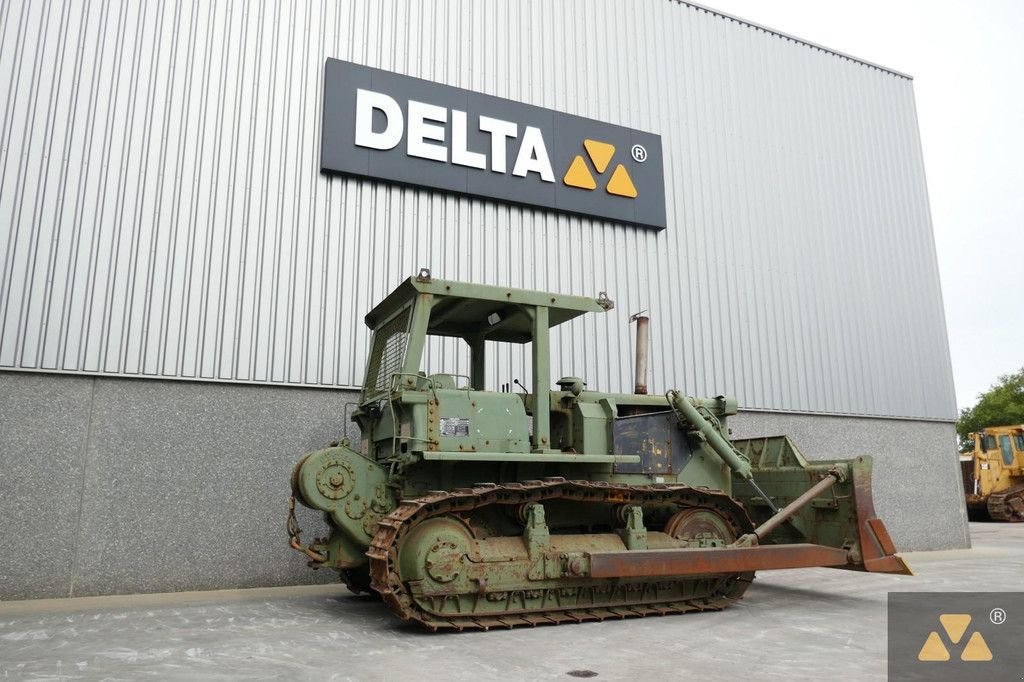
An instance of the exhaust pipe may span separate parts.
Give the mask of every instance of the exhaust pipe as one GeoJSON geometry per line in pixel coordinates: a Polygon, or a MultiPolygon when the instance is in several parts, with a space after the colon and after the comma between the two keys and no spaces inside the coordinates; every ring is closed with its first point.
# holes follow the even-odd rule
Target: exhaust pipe
{"type": "Polygon", "coordinates": [[[637,325],[636,340],[635,383],[634,394],[641,395],[648,394],[647,378],[648,374],[649,346],[649,317],[644,315],[645,310],[630,316],[630,322],[635,321],[637,325]]]}

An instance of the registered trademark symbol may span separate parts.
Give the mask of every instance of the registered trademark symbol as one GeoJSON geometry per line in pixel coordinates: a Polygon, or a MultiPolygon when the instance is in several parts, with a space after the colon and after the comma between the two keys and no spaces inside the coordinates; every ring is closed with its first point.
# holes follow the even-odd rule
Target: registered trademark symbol
{"type": "Polygon", "coordinates": [[[634,144],[631,149],[631,153],[632,157],[636,162],[641,163],[645,162],[647,159],[647,150],[643,146],[639,144],[634,144]]]}
{"type": "Polygon", "coordinates": [[[1006,619],[1007,615],[1005,611],[1001,608],[996,608],[992,609],[989,615],[990,621],[994,624],[998,625],[1004,623],[1006,619]]]}

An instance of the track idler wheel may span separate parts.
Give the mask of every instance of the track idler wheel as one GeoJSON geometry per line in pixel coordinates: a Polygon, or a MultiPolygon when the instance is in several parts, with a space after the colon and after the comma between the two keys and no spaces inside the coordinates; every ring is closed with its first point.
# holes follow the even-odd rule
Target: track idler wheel
{"type": "MultiPolygon", "coordinates": [[[[666,524],[664,532],[677,540],[684,541],[688,546],[696,548],[713,548],[731,546],[737,539],[737,535],[732,526],[725,517],[714,509],[697,507],[684,509],[672,516],[666,524]]],[[[723,591],[728,599],[740,599],[754,578],[754,572],[730,574],[723,591]]]]}
{"type": "Polygon", "coordinates": [[[705,548],[714,547],[725,547],[736,541],[737,537],[728,521],[721,515],[712,509],[702,508],[691,508],[678,511],[666,524],[664,532],[675,539],[686,541],[689,546],[705,548]]]}
{"type": "Polygon", "coordinates": [[[468,582],[468,556],[473,538],[472,533],[462,520],[455,516],[447,515],[427,520],[403,539],[398,549],[398,559],[399,573],[403,580],[427,580],[435,585],[454,587],[468,582]]]}

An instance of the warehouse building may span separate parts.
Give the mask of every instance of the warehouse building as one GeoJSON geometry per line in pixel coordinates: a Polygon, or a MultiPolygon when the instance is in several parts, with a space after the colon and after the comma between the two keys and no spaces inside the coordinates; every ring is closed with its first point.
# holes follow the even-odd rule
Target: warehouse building
{"type": "MultiPolygon", "coordinates": [[[[737,396],[744,411],[731,424],[737,436],[789,433],[809,458],[874,456],[876,507],[902,550],[963,547],[969,542],[954,452],[955,399],[912,81],[905,75],[688,2],[416,2],[363,0],[66,3],[14,0],[0,6],[0,513],[0,599],[276,585],[334,578],[310,572],[287,544],[284,527],[289,471],[300,455],[345,435],[369,345],[362,316],[402,279],[427,266],[436,277],[615,299],[614,311],[564,325],[552,341],[552,371],[586,378],[590,389],[630,392],[633,386],[630,314],[646,310],[652,319],[650,391],[737,396]]],[[[490,387],[530,379],[526,357],[505,350],[490,368],[490,387]]],[[[466,374],[466,360],[454,346],[431,349],[433,365],[466,374]]]]}

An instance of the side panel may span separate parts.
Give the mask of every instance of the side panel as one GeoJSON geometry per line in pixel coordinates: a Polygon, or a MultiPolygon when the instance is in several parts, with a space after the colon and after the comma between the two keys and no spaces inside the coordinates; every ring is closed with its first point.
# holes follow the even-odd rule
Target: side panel
{"type": "Polygon", "coordinates": [[[616,474],[640,473],[656,475],[673,475],[682,472],[693,456],[690,444],[685,434],[680,430],[676,416],[672,413],[618,417],[612,425],[614,454],[640,454],[642,460],[637,464],[616,464],[614,469],[616,474]]]}

